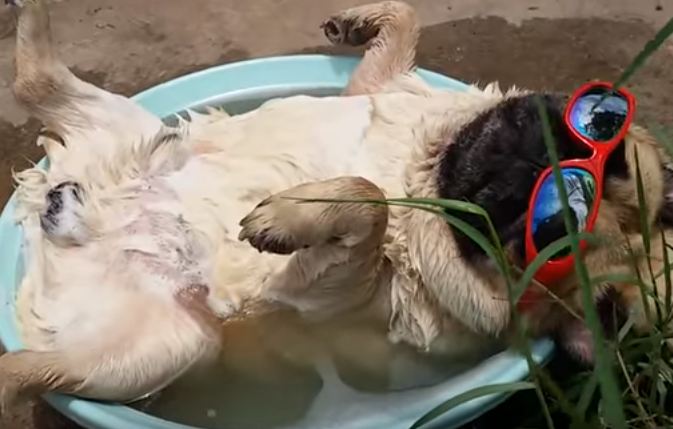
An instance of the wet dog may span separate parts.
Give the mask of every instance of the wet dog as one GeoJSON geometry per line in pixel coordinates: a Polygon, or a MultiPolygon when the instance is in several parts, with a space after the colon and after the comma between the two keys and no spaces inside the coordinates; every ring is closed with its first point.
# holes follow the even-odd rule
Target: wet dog
{"type": "MultiPolygon", "coordinates": [[[[489,213],[512,262],[523,264],[522,245],[528,199],[538,175],[549,163],[533,93],[515,88],[502,93],[497,85],[458,91],[432,89],[412,72],[419,28],[413,8],[401,2],[384,2],[345,10],[322,23],[326,36],[335,44],[366,45],[366,51],[341,97],[296,96],[272,100],[251,112],[231,117],[224,113],[193,114],[190,121],[171,128],[127,98],[104,91],[75,77],[59,59],[51,42],[47,9],[39,0],[13,0],[18,15],[15,93],[17,100],[43,122],[48,132],[39,138],[49,160],[49,169],[35,167],[17,174],[17,214],[25,232],[27,268],[17,303],[24,349],[0,357],[0,400],[4,404],[20,393],[57,391],[95,399],[129,401],[155,392],[216,351],[229,352],[217,333],[224,322],[290,308],[312,323],[365,320],[387,329],[388,339],[454,359],[482,356],[506,341],[512,326],[505,282],[482,250],[436,215],[418,210],[360,203],[304,203],[300,199],[382,199],[387,196],[436,197],[465,200],[481,205],[489,213]]],[[[592,247],[584,257],[592,274],[633,271],[629,256],[641,244],[635,177],[637,148],[651,228],[658,229],[670,202],[662,152],[647,131],[634,125],[607,164],[604,198],[595,228],[610,244],[592,247]]],[[[535,334],[554,334],[579,357],[590,358],[590,337],[583,323],[565,309],[581,316],[577,279],[570,275],[556,290],[560,300],[540,300],[527,315],[535,334]]],[[[562,160],[583,155],[562,126],[563,96],[542,94],[562,160]]],[[[639,330],[650,330],[636,286],[612,285],[624,307],[635,314],[639,330]]],[[[594,295],[599,301],[609,285],[598,285],[594,295]]]]}

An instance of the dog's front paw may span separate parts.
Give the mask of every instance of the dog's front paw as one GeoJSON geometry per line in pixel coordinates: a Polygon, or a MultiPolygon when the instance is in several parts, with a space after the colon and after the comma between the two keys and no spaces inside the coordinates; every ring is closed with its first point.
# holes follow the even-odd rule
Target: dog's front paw
{"type": "Polygon", "coordinates": [[[279,254],[289,254],[301,248],[308,247],[309,243],[302,243],[298,238],[293,226],[297,219],[297,202],[277,196],[272,196],[263,201],[249,214],[242,219],[240,223],[242,229],[239,235],[239,240],[248,241],[255,248],[261,252],[267,252],[279,254]]]}
{"type": "Polygon", "coordinates": [[[359,46],[366,43],[378,34],[378,29],[367,19],[360,17],[349,9],[339,14],[332,16],[321,24],[321,28],[329,41],[333,44],[337,45],[344,44],[354,46],[359,46]]]}

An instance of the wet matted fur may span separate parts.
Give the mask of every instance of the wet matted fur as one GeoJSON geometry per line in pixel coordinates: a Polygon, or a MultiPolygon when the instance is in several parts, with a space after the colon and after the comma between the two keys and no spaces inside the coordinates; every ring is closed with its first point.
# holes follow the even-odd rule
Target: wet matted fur
{"type": "MultiPolygon", "coordinates": [[[[255,111],[232,117],[220,112],[192,115],[191,121],[172,128],[124,97],[108,93],[75,77],[58,58],[52,46],[47,11],[39,0],[15,0],[18,16],[15,95],[50,131],[39,138],[50,162],[50,169],[33,168],[17,174],[18,216],[25,230],[27,269],[17,301],[25,350],[0,357],[0,405],[25,392],[57,391],[97,399],[128,401],[155,392],[216,351],[233,355],[218,333],[223,322],[289,308],[316,324],[366,321],[386,329],[389,340],[455,359],[483,356],[507,340],[511,320],[503,279],[481,251],[437,216],[422,211],[365,204],[300,203],[297,198],[380,199],[386,196],[439,197],[472,201],[486,208],[513,261],[521,261],[526,204],[537,175],[549,164],[532,93],[514,88],[504,93],[494,84],[461,92],[432,89],[412,73],[419,29],[414,10],[402,2],[384,2],[345,10],[322,24],[330,41],[368,47],[341,98],[297,96],[269,101],[255,111]]],[[[653,229],[670,209],[661,151],[647,132],[635,125],[609,161],[596,229],[610,244],[590,249],[585,258],[592,274],[629,271],[627,242],[638,252],[639,239],[634,154],[637,147],[653,229]]],[[[555,334],[581,358],[591,357],[587,329],[557,302],[542,299],[528,316],[537,334],[555,334]]],[[[561,126],[562,96],[547,94],[542,98],[549,112],[560,155],[564,160],[582,155],[561,126]]],[[[638,329],[649,330],[633,285],[611,285],[624,307],[640,315],[638,329]]],[[[575,278],[567,278],[558,291],[565,304],[581,315],[575,278]]],[[[599,300],[607,285],[595,289],[599,300]]]]}

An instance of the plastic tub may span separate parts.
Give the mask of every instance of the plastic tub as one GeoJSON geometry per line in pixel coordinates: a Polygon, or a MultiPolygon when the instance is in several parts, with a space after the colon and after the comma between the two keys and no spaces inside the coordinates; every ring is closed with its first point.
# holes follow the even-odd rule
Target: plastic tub
{"type": "MultiPolygon", "coordinates": [[[[166,117],[189,108],[196,108],[206,105],[227,105],[229,113],[238,113],[255,107],[268,98],[300,93],[308,93],[317,95],[332,94],[343,88],[359,59],[355,58],[317,55],[299,55],[265,58],[233,63],[208,69],[181,77],[156,86],[132,97],[139,103],[160,117],[166,117]]],[[[456,395],[482,385],[520,381],[528,376],[528,369],[524,358],[511,351],[504,351],[495,355],[466,371],[433,388],[432,400],[425,399],[423,403],[409,403],[384,413],[372,413],[371,417],[359,422],[358,427],[397,429],[407,428],[425,412],[442,402],[456,395]]],[[[22,255],[22,230],[14,221],[15,196],[11,197],[0,217],[0,339],[8,351],[20,349],[21,345],[15,320],[14,300],[23,272],[22,255]]],[[[125,406],[88,401],[63,395],[51,394],[44,398],[59,411],[84,427],[91,429],[191,429],[195,428],[160,419],[125,406]]],[[[470,421],[504,400],[507,395],[497,394],[475,399],[458,406],[435,421],[429,427],[453,428],[470,421]]],[[[464,83],[433,72],[420,69],[417,73],[434,87],[463,90],[467,87],[464,83]]],[[[543,338],[532,345],[536,362],[544,363],[553,353],[553,342],[543,338]]]]}

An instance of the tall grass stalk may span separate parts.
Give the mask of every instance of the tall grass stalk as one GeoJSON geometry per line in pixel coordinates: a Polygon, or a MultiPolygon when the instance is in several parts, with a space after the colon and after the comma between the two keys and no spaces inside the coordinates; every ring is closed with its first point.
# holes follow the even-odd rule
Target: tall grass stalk
{"type": "Polygon", "coordinates": [[[552,164],[552,171],[561,203],[565,226],[571,245],[571,252],[574,256],[575,270],[582,293],[582,302],[585,315],[585,321],[592,334],[595,362],[595,369],[600,388],[605,404],[607,421],[614,429],[626,429],[625,416],[619,391],[613,371],[613,360],[605,345],[605,337],[598,313],[594,303],[594,296],[587,268],[581,256],[580,242],[574,220],[574,216],[569,205],[569,200],[562,173],[559,164],[559,160],[551,130],[549,118],[542,102],[538,97],[536,101],[538,105],[538,110],[542,120],[544,141],[552,164]]]}

